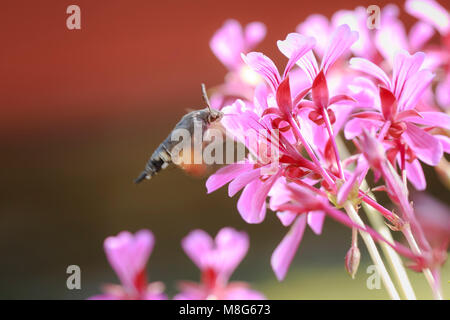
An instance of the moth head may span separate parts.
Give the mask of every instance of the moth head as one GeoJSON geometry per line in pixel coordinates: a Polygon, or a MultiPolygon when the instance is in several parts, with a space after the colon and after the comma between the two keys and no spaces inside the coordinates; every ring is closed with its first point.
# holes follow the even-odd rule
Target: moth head
{"type": "Polygon", "coordinates": [[[209,108],[208,123],[210,123],[217,122],[221,120],[223,116],[223,112],[213,109],[209,108]]]}
{"type": "Polygon", "coordinates": [[[207,107],[206,109],[208,110],[209,114],[207,119],[208,123],[211,123],[216,122],[221,120],[223,116],[223,114],[222,112],[211,108],[211,107],[208,96],[207,95],[206,89],[204,84],[203,83],[201,84],[202,90],[202,94],[205,104],[206,102],[207,107]]]}

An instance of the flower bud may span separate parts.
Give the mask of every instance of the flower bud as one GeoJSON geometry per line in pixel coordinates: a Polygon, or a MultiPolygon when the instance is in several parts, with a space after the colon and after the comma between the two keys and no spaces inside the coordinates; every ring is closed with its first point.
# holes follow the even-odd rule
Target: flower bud
{"type": "Polygon", "coordinates": [[[359,248],[356,246],[352,246],[347,253],[345,257],[345,265],[346,269],[350,276],[351,276],[353,280],[354,278],[359,266],[361,254],[359,248]]]}

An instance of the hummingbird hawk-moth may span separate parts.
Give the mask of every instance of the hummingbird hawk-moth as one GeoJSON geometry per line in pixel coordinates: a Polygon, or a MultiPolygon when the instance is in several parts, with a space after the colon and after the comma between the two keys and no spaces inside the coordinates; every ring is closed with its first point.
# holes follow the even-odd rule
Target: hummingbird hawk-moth
{"type": "Polygon", "coordinates": [[[207,130],[210,124],[220,121],[223,116],[222,112],[211,108],[204,84],[202,84],[202,94],[204,101],[206,104],[206,108],[200,110],[192,111],[184,115],[164,141],[158,146],[151,156],[146,165],[144,171],[135,179],[135,183],[139,183],[145,179],[149,179],[163,169],[172,163],[172,150],[180,142],[172,139],[172,133],[179,129],[183,129],[189,131],[191,135],[193,134],[195,125],[199,123],[201,124],[201,128],[203,133],[207,130]]]}

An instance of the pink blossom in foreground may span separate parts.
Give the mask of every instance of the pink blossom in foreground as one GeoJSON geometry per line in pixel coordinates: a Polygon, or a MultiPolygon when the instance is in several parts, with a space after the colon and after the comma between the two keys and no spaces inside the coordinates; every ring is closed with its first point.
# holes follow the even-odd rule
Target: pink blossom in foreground
{"type": "Polygon", "coordinates": [[[231,228],[223,228],[218,233],[214,239],[202,230],[195,230],[189,233],[182,241],[182,246],[185,252],[201,271],[201,282],[197,283],[185,281],[179,283],[179,288],[181,292],[176,295],[174,299],[181,300],[203,300],[207,299],[230,300],[244,300],[248,299],[253,300],[266,299],[260,292],[250,289],[247,283],[241,282],[229,282],[229,278],[246,254],[249,246],[249,240],[247,234],[243,232],[239,232],[231,228]]]}
{"type": "Polygon", "coordinates": [[[306,175],[314,171],[314,165],[309,161],[303,158],[298,151],[289,140],[293,139],[291,135],[284,136],[288,132],[278,133],[290,129],[286,122],[276,120],[268,117],[260,118],[259,113],[264,109],[263,115],[267,110],[274,109],[268,107],[266,102],[267,96],[263,95],[262,101],[255,101],[255,105],[260,106],[260,111],[247,106],[243,101],[237,100],[234,104],[223,109],[224,113],[228,116],[222,122],[228,133],[237,139],[251,151],[251,157],[239,162],[220,169],[208,178],[206,185],[208,193],[212,192],[229,183],[228,193],[230,198],[243,189],[242,193],[238,202],[238,211],[247,223],[259,223],[264,220],[266,212],[266,199],[270,189],[281,175],[288,174],[294,170],[299,174],[306,175]]]}
{"type": "Polygon", "coordinates": [[[165,286],[160,282],[148,283],[146,273],[146,265],[153,248],[154,242],[154,235],[148,230],[140,230],[134,235],[127,231],[123,231],[116,236],[112,236],[105,239],[104,244],[104,248],[108,261],[120,280],[121,285],[108,285],[104,286],[104,294],[94,296],[90,299],[101,300],[156,300],[167,299],[163,291],[165,286]]]}

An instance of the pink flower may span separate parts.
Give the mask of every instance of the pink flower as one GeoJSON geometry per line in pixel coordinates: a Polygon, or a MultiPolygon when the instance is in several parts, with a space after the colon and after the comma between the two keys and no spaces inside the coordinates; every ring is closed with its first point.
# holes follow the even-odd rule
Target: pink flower
{"type": "Polygon", "coordinates": [[[417,158],[429,165],[436,166],[443,155],[443,151],[450,152],[446,147],[449,139],[443,136],[439,137],[434,136],[427,132],[428,128],[435,127],[450,128],[450,116],[440,112],[419,112],[415,109],[421,96],[430,84],[434,76],[429,70],[421,69],[425,56],[421,51],[411,56],[406,52],[400,52],[395,56],[392,80],[378,66],[362,58],[354,58],[349,62],[353,68],[366,73],[377,79],[381,84],[378,90],[373,84],[363,81],[359,81],[360,93],[365,93],[354,97],[360,101],[360,107],[373,106],[369,110],[354,114],[355,118],[349,121],[345,128],[346,139],[351,139],[361,134],[363,128],[377,130],[383,128],[384,141],[389,157],[392,162],[398,161],[402,170],[406,170],[407,177],[417,189],[424,189],[426,185],[422,169],[417,158]],[[417,124],[427,126],[424,128],[417,126],[417,124]],[[373,93],[374,88],[379,94],[373,93]]]}
{"type": "MultiPolygon", "coordinates": [[[[266,212],[266,198],[270,190],[279,177],[287,171],[295,168],[304,175],[310,173],[314,168],[310,161],[303,158],[286,136],[277,134],[289,127],[280,121],[272,120],[268,117],[262,118],[257,114],[258,110],[252,106],[248,107],[243,101],[238,100],[231,106],[225,107],[222,112],[226,115],[221,122],[227,130],[228,134],[246,146],[250,153],[250,157],[243,161],[222,168],[208,178],[206,185],[208,193],[212,192],[229,183],[228,193],[230,198],[243,189],[242,193],[238,202],[238,211],[247,223],[259,223],[264,220],[266,212]]],[[[255,105],[259,105],[265,101],[264,97],[261,103],[256,101],[255,105]]],[[[268,110],[267,106],[263,106],[261,110],[268,110]]]]}
{"type": "Polygon", "coordinates": [[[249,52],[261,42],[264,38],[266,33],[266,29],[265,25],[259,22],[255,22],[249,23],[244,30],[238,21],[231,19],[226,21],[220,29],[216,31],[210,42],[211,49],[220,61],[230,70],[237,70],[242,66],[241,53],[245,53],[249,52]]]}
{"type": "MultiPolygon", "coordinates": [[[[289,60],[281,76],[275,64],[270,58],[259,52],[251,52],[246,55],[242,54],[242,58],[246,64],[256,72],[263,78],[272,90],[273,93],[276,93],[279,86],[288,76],[289,72],[302,57],[310,53],[315,44],[315,40],[310,37],[305,37],[301,35],[292,33],[288,35],[289,40],[290,38],[293,45],[285,49],[289,51],[289,60]]],[[[278,47],[283,53],[284,41],[278,41],[278,47]]]]}
{"type": "MultiPolygon", "coordinates": [[[[342,55],[358,38],[358,33],[350,30],[350,28],[346,25],[341,25],[335,30],[328,41],[322,60],[321,64],[319,69],[317,61],[312,51],[308,52],[307,54],[296,60],[297,65],[305,72],[309,79],[311,84],[312,84],[322,69],[325,75],[333,65],[342,55]]],[[[298,38],[303,36],[294,33],[287,36],[286,40],[278,42],[278,47],[283,54],[290,59],[292,58],[294,53],[300,49],[298,38]]]]}
{"type": "MultiPolygon", "coordinates": [[[[330,106],[335,105],[341,119],[347,117],[350,110],[347,108],[342,108],[339,104],[343,102],[352,102],[352,98],[344,94],[330,96],[326,74],[334,64],[358,38],[358,34],[350,29],[347,25],[340,25],[334,32],[328,42],[319,68],[314,54],[310,51],[299,59],[297,63],[304,72],[310,82],[310,86],[295,97],[293,104],[293,111],[301,116],[307,116],[311,121],[320,126],[324,124],[328,134],[322,134],[323,140],[321,144],[325,145],[330,142],[332,153],[327,155],[323,152],[330,160],[330,155],[339,161],[327,161],[337,163],[340,171],[337,176],[344,175],[343,171],[340,165],[340,161],[334,139],[334,134],[332,126],[336,121],[337,117],[334,111],[330,106]],[[312,101],[306,100],[302,100],[311,88],[312,101]]],[[[292,59],[292,53],[297,51],[299,34],[289,34],[285,41],[279,41],[278,45],[283,54],[292,59]]],[[[341,126],[337,126],[336,133],[341,126]]],[[[333,164],[330,169],[334,169],[333,164]]]]}
{"type": "Polygon", "coordinates": [[[262,294],[249,288],[247,284],[243,282],[229,282],[229,278],[246,254],[249,246],[249,242],[247,234],[243,232],[239,232],[231,228],[224,228],[220,230],[215,239],[213,239],[205,232],[201,230],[195,230],[189,233],[182,241],[182,247],[191,260],[197,265],[201,272],[201,283],[185,282],[181,282],[179,285],[181,292],[174,297],[178,300],[202,300],[209,299],[230,300],[253,299],[265,299],[262,294]]]}
{"type": "Polygon", "coordinates": [[[240,25],[238,21],[230,19],[226,21],[220,29],[215,33],[210,42],[211,49],[216,56],[225,66],[229,71],[225,78],[225,83],[219,86],[214,88],[211,98],[212,106],[217,109],[221,109],[225,105],[233,103],[236,98],[249,99],[253,96],[254,87],[262,81],[260,77],[242,62],[241,53],[248,53],[262,41],[266,33],[266,29],[265,25],[259,22],[254,22],[250,23],[244,28],[240,25]]]}
{"type": "MultiPolygon", "coordinates": [[[[328,106],[347,100],[352,99],[345,95],[338,95],[330,97],[327,80],[325,76],[329,70],[333,65],[350,46],[357,40],[358,36],[356,32],[352,32],[347,25],[340,25],[330,38],[324,51],[323,57],[320,68],[312,51],[308,51],[304,56],[296,60],[301,69],[305,72],[306,76],[309,81],[309,86],[299,94],[295,96],[294,103],[294,110],[308,110],[308,118],[320,126],[324,122],[325,111],[332,124],[336,121],[335,113],[328,106]],[[312,91],[312,102],[307,100],[301,101],[308,92],[311,87],[312,91]]],[[[302,36],[294,33],[287,36],[286,40],[282,41],[278,41],[278,46],[281,52],[292,60],[293,53],[299,51],[299,40],[302,36]]]]}
{"type": "Polygon", "coordinates": [[[154,244],[154,238],[152,233],[148,230],[141,230],[134,235],[127,231],[123,231],[114,237],[112,236],[105,239],[104,248],[107,258],[111,266],[121,281],[121,286],[117,285],[108,285],[104,287],[105,294],[95,296],[90,299],[105,300],[156,300],[167,299],[163,291],[165,286],[161,283],[157,282],[148,284],[146,276],[146,265],[154,244]]]}

